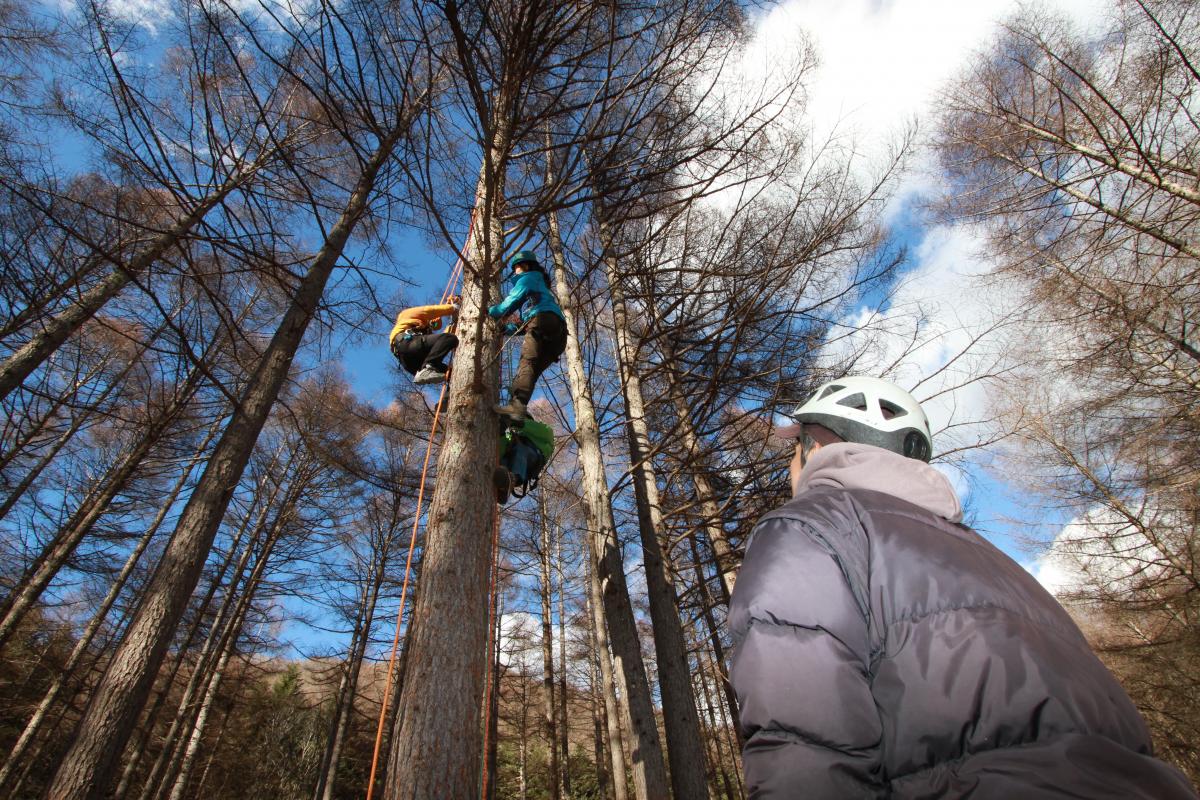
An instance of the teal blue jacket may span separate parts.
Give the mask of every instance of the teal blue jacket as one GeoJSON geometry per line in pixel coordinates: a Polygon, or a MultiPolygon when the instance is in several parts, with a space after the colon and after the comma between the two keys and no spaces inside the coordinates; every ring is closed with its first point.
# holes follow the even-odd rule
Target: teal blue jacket
{"type": "Polygon", "coordinates": [[[537,270],[529,270],[518,275],[511,290],[501,302],[488,308],[489,316],[497,318],[503,317],[520,307],[522,322],[526,322],[540,312],[552,312],[565,319],[562,310],[546,282],[544,274],[537,270]]]}

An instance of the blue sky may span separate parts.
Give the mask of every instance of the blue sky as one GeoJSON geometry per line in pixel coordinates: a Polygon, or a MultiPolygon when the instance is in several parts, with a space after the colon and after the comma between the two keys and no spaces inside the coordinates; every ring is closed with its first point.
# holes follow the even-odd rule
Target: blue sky
{"type": "MultiPolygon", "coordinates": [[[[769,70],[806,35],[822,61],[811,82],[807,115],[795,123],[809,126],[815,139],[833,135],[853,144],[866,175],[907,127],[915,124],[921,133],[931,130],[938,89],[961,69],[970,53],[986,45],[998,20],[1018,7],[1014,0],[794,0],[780,4],[757,20],[758,38],[743,54],[744,70],[769,70]]],[[[918,212],[922,199],[937,195],[941,183],[929,158],[918,147],[908,172],[901,178],[887,216],[894,238],[909,247],[912,257],[890,306],[878,308],[879,297],[869,298],[857,314],[883,316],[900,331],[917,307],[934,318],[922,335],[925,345],[904,362],[895,378],[922,399],[938,395],[929,411],[936,425],[988,417],[987,396],[976,387],[941,395],[939,380],[925,381],[975,326],[986,325],[997,310],[975,291],[973,281],[990,267],[977,253],[978,234],[968,229],[934,222],[918,212]]],[[[1041,522],[1047,538],[1068,521],[1058,512],[1042,514],[1025,504],[1025,493],[1004,483],[991,468],[991,452],[969,459],[962,469],[949,471],[981,531],[1021,563],[1032,564],[1034,557],[1019,545],[1024,522],[1041,522]]],[[[395,226],[388,243],[395,259],[373,278],[378,297],[418,304],[437,300],[456,255],[450,247],[432,248],[422,233],[395,226]],[[398,268],[400,275],[383,274],[398,268]]],[[[397,385],[397,370],[386,341],[398,304],[367,320],[362,331],[343,333],[333,352],[360,397],[378,405],[386,404],[397,385]]],[[[165,0],[115,0],[114,7],[150,24],[165,0]]],[[[1048,5],[1081,18],[1095,8],[1092,0],[1058,0],[1048,5]]],[[[65,169],[76,169],[85,161],[69,138],[58,151],[65,169]]],[[[371,255],[351,255],[369,268],[371,255]]]]}
{"type": "MultiPolygon", "coordinates": [[[[1016,9],[1016,2],[989,0],[967,4],[938,0],[852,1],[797,0],[781,4],[758,21],[759,39],[745,54],[746,63],[770,65],[804,33],[814,44],[822,62],[811,87],[808,120],[816,137],[834,134],[854,141],[865,174],[909,124],[922,133],[930,129],[938,89],[961,69],[971,52],[986,45],[997,21],[1016,9]]],[[[880,297],[867,297],[858,312],[888,318],[900,331],[916,307],[934,318],[922,339],[925,345],[903,363],[895,378],[923,400],[944,390],[944,382],[927,380],[974,330],[992,320],[987,301],[974,308],[960,298],[979,296],[972,282],[990,267],[975,251],[979,243],[976,232],[936,223],[920,212],[921,202],[941,190],[936,170],[919,145],[908,172],[901,178],[887,216],[893,239],[912,253],[892,305],[879,307],[880,297]]],[[[971,521],[990,539],[1020,562],[1034,568],[1037,558],[1028,548],[1028,536],[1049,540],[1068,521],[1060,511],[1029,506],[1028,493],[1003,481],[994,468],[995,452],[983,452],[946,471],[964,498],[971,521]]],[[[384,405],[398,380],[386,339],[395,309],[370,320],[367,332],[350,334],[340,352],[342,366],[360,397],[384,405]]],[[[434,252],[421,234],[396,230],[391,244],[414,287],[378,278],[376,288],[383,299],[400,293],[413,304],[436,301],[455,257],[448,247],[434,252]]],[[[988,417],[987,393],[979,386],[944,394],[930,404],[935,427],[988,417]]],[[[1077,16],[1092,5],[1074,0],[1051,4],[1077,16]]],[[[972,436],[987,437],[989,429],[959,431],[953,444],[967,444],[972,436]]]]}

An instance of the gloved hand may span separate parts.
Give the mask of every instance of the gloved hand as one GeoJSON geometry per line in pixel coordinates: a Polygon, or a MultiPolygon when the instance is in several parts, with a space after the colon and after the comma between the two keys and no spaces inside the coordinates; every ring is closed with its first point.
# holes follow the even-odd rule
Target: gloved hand
{"type": "Polygon", "coordinates": [[[503,327],[503,334],[510,336],[515,335],[519,329],[519,327],[516,323],[510,322],[506,322],[503,327]]]}

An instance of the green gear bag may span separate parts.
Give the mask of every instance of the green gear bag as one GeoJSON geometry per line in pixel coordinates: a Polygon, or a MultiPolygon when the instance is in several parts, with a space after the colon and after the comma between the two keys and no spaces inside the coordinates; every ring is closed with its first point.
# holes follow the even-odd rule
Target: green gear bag
{"type": "Polygon", "coordinates": [[[523,437],[536,446],[548,463],[554,451],[554,434],[552,428],[529,417],[526,417],[520,429],[514,434],[512,428],[505,429],[502,452],[506,452],[513,436],[518,435],[523,437]]]}

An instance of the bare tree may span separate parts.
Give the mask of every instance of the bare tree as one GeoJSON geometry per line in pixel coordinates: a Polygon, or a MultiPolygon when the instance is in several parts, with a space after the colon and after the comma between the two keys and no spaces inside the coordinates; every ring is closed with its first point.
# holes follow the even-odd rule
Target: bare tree
{"type": "Polygon", "coordinates": [[[1194,335],[1200,278],[1200,251],[1195,238],[1200,210],[1197,122],[1192,105],[1200,84],[1195,6],[1170,0],[1116,2],[1101,37],[1090,38],[1055,16],[1028,11],[1008,22],[993,49],[978,56],[963,79],[949,89],[936,145],[961,202],[954,212],[983,226],[998,267],[996,280],[1028,304],[1022,376],[997,403],[1019,436],[1011,458],[1017,480],[1035,480],[1039,497],[1050,496],[1077,520],[1055,543],[1056,556],[1072,562],[1078,580],[1065,593],[1082,613],[1109,619],[1092,637],[1146,715],[1163,753],[1195,778],[1200,775],[1195,706],[1197,687],[1188,667],[1197,647],[1196,478],[1200,471],[1197,419],[1200,355],[1194,335]]]}

